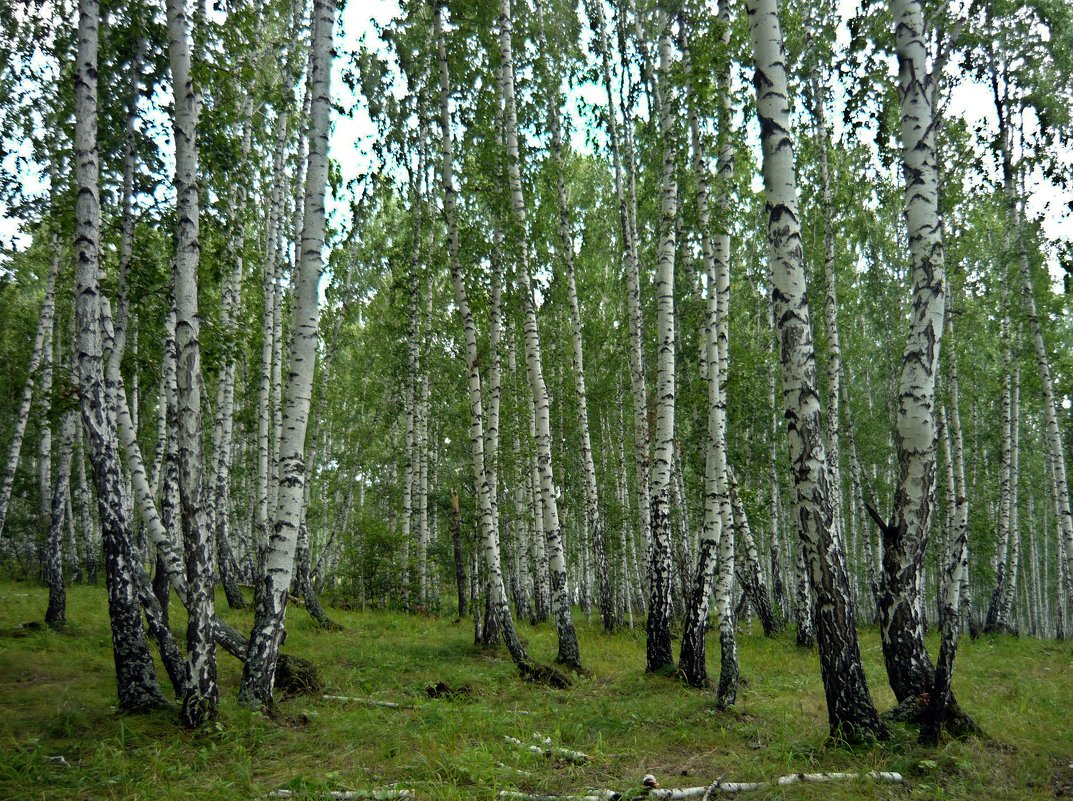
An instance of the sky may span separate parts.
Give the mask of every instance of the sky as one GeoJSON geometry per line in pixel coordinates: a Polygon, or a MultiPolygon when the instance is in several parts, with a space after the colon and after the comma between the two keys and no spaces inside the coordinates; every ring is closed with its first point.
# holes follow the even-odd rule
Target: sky
{"type": "MultiPolygon", "coordinates": [[[[335,117],[329,143],[330,155],[338,162],[345,182],[370,172],[374,164],[371,146],[377,131],[369,117],[364,103],[355,98],[340,79],[343,64],[337,60],[333,77],[333,92],[337,107],[354,110],[352,115],[335,117]]],[[[387,51],[376,30],[399,14],[398,0],[348,0],[336,30],[337,49],[341,52],[353,51],[360,41],[375,49],[387,51]]],[[[1070,205],[1073,201],[1073,192],[1060,190],[1036,174],[1029,182],[1028,215],[1041,220],[1044,232],[1051,241],[1066,238],[1071,225],[1070,205]]],[[[948,102],[948,115],[963,118],[971,124],[983,122],[994,125],[995,115],[989,87],[964,80],[954,88],[948,102]]],[[[588,82],[568,89],[567,113],[572,117],[573,148],[583,151],[592,149],[586,138],[587,131],[578,111],[578,100],[594,103],[605,103],[603,89],[588,82]]],[[[19,233],[20,220],[12,218],[0,200],[0,244],[23,248],[29,244],[27,238],[19,233]]],[[[43,172],[40,167],[18,169],[26,189],[31,192],[45,191],[47,186],[43,172]]],[[[4,150],[9,151],[0,168],[14,172],[16,154],[28,155],[29,143],[6,141],[4,150]]],[[[349,212],[349,198],[339,198],[330,210],[334,218],[343,223],[349,212]]],[[[843,20],[851,17],[858,0],[840,0],[839,13],[843,20]]],[[[1053,252],[1050,259],[1052,276],[1057,280],[1061,271],[1053,252]]],[[[752,146],[758,149],[758,133],[755,124],[750,124],[752,146]]],[[[849,36],[843,23],[839,38],[849,36]]],[[[831,116],[836,122],[842,116],[837,113],[831,116]]],[[[171,146],[168,141],[161,146],[166,150],[171,146]]],[[[1067,161],[1073,162],[1073,155],[1067,154],[1067,161]]]]}

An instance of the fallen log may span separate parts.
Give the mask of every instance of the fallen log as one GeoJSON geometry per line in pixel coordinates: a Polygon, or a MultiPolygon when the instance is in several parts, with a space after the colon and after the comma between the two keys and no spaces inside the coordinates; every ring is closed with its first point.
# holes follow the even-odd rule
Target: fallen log
{"type": "Polygon", "coordinates": [[[541,738],[534,734],[535,739],[539,739],[542,745],[528,745],[516,738],[509,736],[505,736],[505,741],[515,746],[546,757],[557,757],[578,764],[583,764],[590,760],[589,756],[579,751],[553,746],[549,738],[541,738]]]}
{"type": "MultiPolygon", "coordinates": [[[[414,799],[416,796],[413,790],[405,789],[381,789],[379,790],[327,791],[316,795],[317,797],[339,801],[392,801],[396,799],[414,799]]],[[[272,798],[287,799],[310,795],[310,793],[282,789],[272,791],[268,796],[272,798]]]]}
{"type": "Polygon", "coordinates": [[[412,710],[417,708],[412,704],[405,704],[369,698],[323,694],[321,699],[325,700],[358,703],[370,706],[385,708],[404,710],[412,710]]]}
{"type": "Polygon", "coordinates": [[[500,791],[499,797],[516,801],[625,801],[650,801],[655,798],[661,801],[677,801],[696,798],[706,801],[718,793],[734,794],[801,783],[818,783],[862,779],[900,783],[905,780],[900,773],[881,771],[869,771],[860,773],[839,772],[825,773],[797,773],[785,775],[771,781],[757,782],[728,782],[718,778],[709,785],[683,788],[648,788],[631,795],[608,789],[582,792],[570,795],[559,795],[533,794],[514,791],[500,791]]]}

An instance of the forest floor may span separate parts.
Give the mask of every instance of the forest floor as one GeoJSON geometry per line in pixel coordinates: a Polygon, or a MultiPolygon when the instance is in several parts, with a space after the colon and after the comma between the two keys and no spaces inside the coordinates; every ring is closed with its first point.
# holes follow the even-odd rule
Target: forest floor
{"type": "MultiPolygon", "coordinates": [[[[734,795],[744,799],[1043,799],[1073,796],[1073,644],[1009,638],[966,639],[957,658],[955,688],[964,708],[981,724],[988,737],[921,748],[913,730],[896,726],[891,742],[853,749],[827,742],[826,715],[816,653],[796,649],[791,632],[773,640],[747,629],[738,639],[743,685],[736,709],[717,712],[711,693],[688,689],[672,678],[645,674],[642,630],[607,636],[579,615],[579,638],[589,677],[577,677],[571,689],[555,690],[522,682],[504,650],[483,650],[472,645],[472,625],[443,618],[328,609],[344,630],[320,632],[301,608],[290,609],[286,652],[317,661],[329,694],[403,704],[408,709],[304,696],[282,699],[275,721],[236,703],[239,662],[220,653],[221,716],[218,724],[195,733],[183,730],[170,710],[141,716],[118,715],[103,587],[71,587],[67,631],[18,628],[43,616],[47,591],[30,583],[0,582],[0,800],[102,799],[267,799],[274,789],[291,789],[297,798],[323,798],[328,790],[412,789],[418,799],[494,799],[502,789],[544,794],[579,794],[594,787],[636,792],[645,773],[654,774],[663,787],[689,787],[723,781],[766,781],[794,772],[895,770],[905,777],[903,785],[860,780],[827,784],[801,784],[734,795]],[[582,765],[529,752],[505,741],[509,737],[535,744],[534,733],[591,757],[582,765]],[[440,682],[459,692],[433,699],[425,689],[440,682]]],[[[880,710],[894,701],[886,685],[877,632],[865,629],[861,640],[869,683],[880,710]]],[[[546,662],[556,653],[553,628],[521,626],[531,655],[546,662]]],[[[225,617],[248,630],[250,614],[229,612],[219,598],[225,617]]],[[[173,600],[173,629],[182,632],[186,620],[173,600]]],[[[717,639],[709,643],[709,665],[718,669],[717,639]]]]}

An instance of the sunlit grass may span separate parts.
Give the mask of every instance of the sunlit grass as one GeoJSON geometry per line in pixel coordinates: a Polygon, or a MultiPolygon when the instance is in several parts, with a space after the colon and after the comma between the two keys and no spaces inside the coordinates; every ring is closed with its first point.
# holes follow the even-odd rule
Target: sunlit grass
{"type": "MultiPolygon", "coordinates": [[[[909,779],[903,787],[865,782],[791,787],[752,798],[851,799],[1054,799],[1053,780],[1068,781],[1073,752],[1073,648],[1070,644],[1006,638],[966,640],[958,656],[955,686],[962,703],[990,737],[922,750],[910,729],[897,729],[891,743],[850,749],[829,745],[817,656],[794,647],[791,632],[774,641],[748,630],[739,637],[743,687],[734,711],[716,712],[711,694],[688,689],[672,679],[644,674],[644,639],[640,631],[607,636],[578,616],[582,654],[593,676],[577,678],[571,690],[553,690],[521,682],[505,652],[474,648],[470,623],[384,612],[329,611],[346,628],[339,632],[319,632],[300,608],[290,609],[286,651],[316,660],[331,693],[414,704],[412,711],[301,697],[282,700],[279,707],[292,723],[276,723],[237,705],[238,662],[220,654],[221,725],[194,734],[179,728],[174,712],[125,717],[115,713],[115,686],[103,588],[71,587],[68,632],[12,630],[21,623],[42,618],[47,593],[35,585],[6,582],[0,590],[0,799],[253,799],[281,786],[310,793],[328,789],[366,789],[393,785],[414,788],[421,799],[492,799],[501,788],[558,794],[599,787],[636,788],[645,773],[654,773],[664,786],[693,786],[715,779],[758,781],[797,771],[895,770],[909,779]],[[528,741],[535,732],[593,757],[581,767],[533,755],[505,743],[507,734],[528,741]],[[472,685],[472,697],[430,700],[423,688],[437,682],[472,685]]],[[[861,640],[870,685],[880,709],[890,706],[877,634],[866,629],[861,640]]],[[[554,630],[521,625],[531,655],[548,663],[555,654],[554,630]]],[[[241,628],[249,628],[250,616],[228,612],[221,596],[221,610],[241,628]]],[[[181,634],[185,620],[175,601],[172,627],[181,634]]],[[[717,670],[717,642],[711,641],[709,665],[717,670]]]]}

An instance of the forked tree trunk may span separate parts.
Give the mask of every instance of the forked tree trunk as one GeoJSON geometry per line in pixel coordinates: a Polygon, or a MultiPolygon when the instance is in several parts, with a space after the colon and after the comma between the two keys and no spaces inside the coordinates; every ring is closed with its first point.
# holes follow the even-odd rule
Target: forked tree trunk
{"type": "Polygon", "coordinates": [[[952,698],[951,689],[954,662],[961,628],[960,608],[963,580],[968,569],[968,536],[969,510],[964,468],[963,439],[960,417],[957,354],[954,345],[953,304],[949,292],[945,301],[945,321],[947,340],[947,374],[949,397],[949,423],[946,440],[948,465],[948,481],[954,490],[953,528],[950,535],[947,563],[942,566],[943,574],[941,586],[942,599],[941,642],[929,707],[921,732],[921,740],[929,744],[936,744],[941,726],[946,719],[952,698]]]}
{"type": "Polygon", "coordinates": [[[502,0],[499,30],[499,90],[503,101],[504,125],[510,203],[514,219],[514,231],[520,244],[516,270],[524,313],[524,334],[527,369],[536,415],[536,447],[544,516],[544,529],[549,559],[552,613],[555,619],[558,642],[556,662],[581,670],[581,658],[571,613],[566,564],[555,484],[550,423],[550,401],[541,363],[541,344],[530,272],[528,237],[526,233],[526,208],[521,179],[513,69],[511,1],[502,0]]]}
{"type": "Polygon", "coordinates": [[[783,393],[791,467],[794,481],[796,522],[806,549],[815,601],[815,617],[831,734],[854,741],[887,736],[870,697],[860,655],[843,550],[833,531],[834,521],[811,322],[807,301],[800,226],[800,216],[791,139],[783,39],[775,0],[749,0],[747,6],[756,70],[754,82],[760,123],[766,203],[768,244],[782,371],[783,393]]]}
{"type": "Polygon", "coordinates": [[[923,12],[918,0],[892,0],[899,74],[899,92],[905,188],[905,209],[911,265],[912,307],[900,374],[895,436],[898,460],[898,472],[892,521],[883,527],[883,570],[880,597],[880,633],[889,682],[899,703],[930,691],[935,673],[924,643],[921,589],[925,554],[935,501],[937,476],[936,377],[943,329],[945,281],[943,246],[938,211],[938,167],[936,162],[933,97],[927,70],[923,12]]]}
{"type": "Polygon", "coordinates": [[[328,178],[327,144],[330,119],[332,46],[336,9],[334,0],[315,0],[313,15],[311,71],[311,118],[299,273],[295,293],[294,326],[280,448],[280,474],[278,507],[263,571],[258,581],[254,622],[243,672],[240,699],[250,704],[271,704],[275,669],[283,633],[285,612],[303,506],[305,483],[309,478],[304,460],[306,434],[318,335],[319,315],[318,286],[323,265],[322,253],[325,222],[325,196],[328,178]]]}
{"type": "Polygon", "coordinates": [[[88,441],[104,541],[106,577],[113,648],[120,708],[126,711],[142,711],[166,705],[157,680],[143,630],[133,574],[139,568],[133,551],[130,522],[126,517],[121,466],[114,420],[114,402],[105,389],[99,277],[100,214],[97,132],[97,66],[99,7],[97,0],[80,0],[75,90],[76,211],[75,274],[78,368],[82,420],[88,441]]]}

